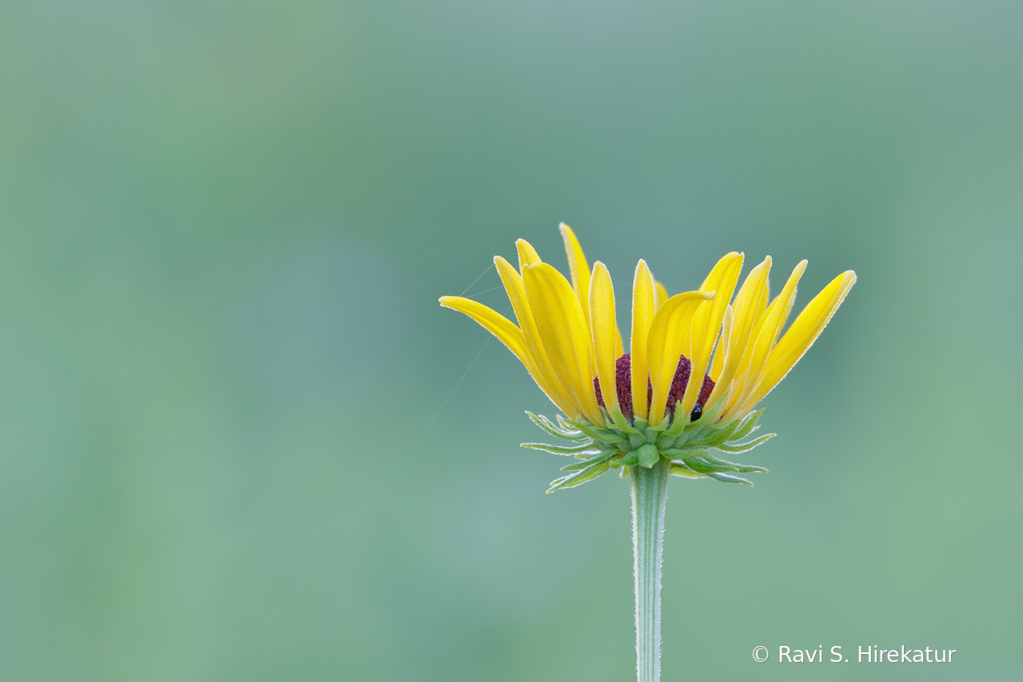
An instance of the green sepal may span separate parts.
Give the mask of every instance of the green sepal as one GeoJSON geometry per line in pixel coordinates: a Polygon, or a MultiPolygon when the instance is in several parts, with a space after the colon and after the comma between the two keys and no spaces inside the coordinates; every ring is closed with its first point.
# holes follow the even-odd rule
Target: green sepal
{"type": "Polygon", "coordinates": [[[739,422],[732,422],[720,430],[712,431],[708,434],[702,437],[696,437],[686,442],[686,446],[706,448],[718,447],[719,444],[724,443],[731,439],[739,422]]]}
{"type": "Polygon", "coordinates": [[[673,460],[679,460],[694,456],[701,456],[706,453],[706,449],[700,448],[690,448],[687,443],[687,447],[680,449],[662,449],[661,454],[673,460]]]}
{"type": "Polygon", "coordinates": [[[709,476],[719,481],[729,483],[735,483],[744,484],[752,487],[753,483],[746,479],[726,473],[714,472],[706,474],[709,476]]]}
{"type": "Polygon", "coordinates": [[[705,418],[709,419],[708,423],[714,423],[716,420],[719,414],[724,408],[726,400],[728,396],[728,392],[723,392],[721,396],[716,400],[714,404],[704,411],[700,421],[701,421],[705,418]]]}
{"type": "MultiPolygon", "coordinates": [[[[679,437],[682,434],[689,422],[688,418],[684,415],[680,418],[676,417],[670,427],[666,430],[664,430],[661,437],[674,439],[679,437]]],[[[680,416],[681,412],[678,408],[680,402],[679,400],[676,404],[675,414],[680,416]]]]}
{"type": "Polygon", "coordinates": [[[552,481],[550,488],[546,492],[548,494],[557,490],[573,487],[580,485],[599,476],[609,469],[609,465],[605,462],[601,462],[592,465],[581,471],[552,481]]]}
{"type": "Polygon", "coordinates": [[[585,421],[581,420],[577,422],[569,422],[577,427],[580,431],[593,440],[608,444],[629,443],[627,438],[608,429],[594,425],[585,421]]]}
{"type": "Polygon", "coordinates": [[[602,453],[597,456],[584,461],[562,467],[560,470],[564,472],[571,471],[581,470],[593,464],[606,461],[619,451],[615,450],[602,453]]]}
{"type": "Polygon", "coordinates": [[[557,413],[556,418],[560,427],[567,431],[580,433],[584,437],[588,437],[595,440],[600,440],[610,437],[612,438],[617,437],[609,430],[583,419],[577,421],[568,419],[557,413]]]}
{"type": "Polygon", "coordinates": [[[564,429],[559,427],[542,415],[536,415],[528,411],[525,412],[535,424],[550,435],[567,440],[581,440],[587,437],[581,431],[564,429]]]}
{"type": "Polygon", "coordinates": [[[670,449],[672,445],[674,445],[678,437],[671,437],[666,435],[662,435],[656,438],[656,445],[658,449],[662,450],[670,449]]]}
{"type": "Polygon", "coordinates": [[[612,419],[616,429],[620,432],[628,434],[637,433],[641,433],[641,431],[637,429],[631,424],[627,420],[622,413],[619,407],[612,405],[608,410],[612,419]]]}
{"type": "Polygon", "coordinates": [[[744,438],[757,429],[757,423],[765,408],[762,408],[754,412],[751,412],[741,419],[738,425],[732,435],[732,439],[740,439],[744,438]]]}
{"type": "Polygon", "coordinates": [[[730,470],[737,473],[769,473],[767,469],[763,467],[751,465],[746,465],[732,462],[707,454],[703,454],[702,458],[714,464],[731,468],[730,470]]]}
{"type": "Polygon", "coordinates": [[[520,447],[531,449],[544,451],[558,455],[569,456],[591,452],[595,454],[602,450],[591,442],[590,442],[572,447],[565,447],[540,443],[521,443],[520,447]]]}
{"type": "Polygon", "coordinates": [[[669,471],[670,474],[693,479],[704,478],[704,474],[698,473],[681,464],[673,462],[670,466],[669,471]]]}
{"type": "Polygon", "coordinates": [[[661,449],[670,448],[681,436],[685,428],[685,419],[676,419],[667,430],[662,431],[661,435],[657,437],[657,447],[661,449]]]}
{"type": "Polygon", "coordinates": [[[616,466],[620,466],[627,467],[634,466],[639,464],[639,458],[636,451],[630,451],[620,459],[616,461],[616,466]]]}
{"type": "Polygon", "coordinates": [[[699,456],[694,456],[683,459],[684,464],[696,472],[705,474],[730,472],[739,473],[739,468],[725,463],[717,463],[699,456]]]}
{"type": "Polygon", "coordinates": [[[714,446],[718,449],[729,454],[737,454],[749,451],[777,435],[773,433],[769,433],[760,436],[750,441],[743,443],[733,443],[721,444],[714,446]]]}
{"type": "Polygon", "coordinates": [[[692,456],[684,459],[683,462],[689,468],[698,473],[707,474],[714,472],[730,471],[730,469],[716,466],[698,456],[692,456]]]}
{"type": "Polygon", "coordinates": [[[650,468],[654,466],[660,458],[660,453],[655,445],[650,443],[646,443],[637,449],[636,453],[638,457],[638,463],[645,468],[650,468]]]}
{"type": "Polygon", "coordinates": [[[647,424],[647,428],[657,432],[663,432],[668,429],[669,425],[669,420],[671,419],[671,415],[666,412],[664,416],[660,422],[656,425],[647,424]]]}

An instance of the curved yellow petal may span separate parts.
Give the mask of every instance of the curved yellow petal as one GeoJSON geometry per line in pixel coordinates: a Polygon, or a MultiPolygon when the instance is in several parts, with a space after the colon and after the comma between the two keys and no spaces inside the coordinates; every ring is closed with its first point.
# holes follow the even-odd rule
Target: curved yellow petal
{"type": "Polygon", "coordinates": [[[639,417],[646,418],[648,414],[648,407],[646,398],[648,379],[647,339],[656,311],[654,281],[646,262],[641,259],[637,265],[634,276],[632,300],[632,323],[630,344],[631,364],[631,386],[634,414],[639,417]]]}
{"type": "Polygon", "coordinates": [[[525,349],[533,362],[541,387],[546,386],[545,392],[554,404],[566,414],[571,414],[573,405],[554,370],[543,346],[521,277],[508,261],[498,255],[493,259],[511,303],[524,339],[525,349]]]}
{"type": "Polygon", "coordinates": [[[740,412],[750,409],[766,396],[787,374],[813,343],[828,323],[855,283],[857,278],[853,271],[847,271],[833,280],[807,305],[769,354],[765,368],[756,387],[740,407],[740,412]]]}
{"type": "Polygon", "coordinates": [[[728,336],[728,341],[719,346],[718,355],[722,361],[720,369],[716,370],[713,376],[716,384],[708,401],[711,405],[725,392],[731,390],[734,379],[746,365],[742,364],[744,357],[747,365],[752,353],[752,342],[757,322],[761,317],[768,300],[768,277],[772,262],[769,255],[764,261],[751,270],[735,298],[733,309],[733,319],[728,336]]]}
{"type": "Polygon", "coordinates": [[[542,261],[535,249],[524,239],[517,239],[516,244],[518,255],[520,272],[528,266],[542,261]]]}
{"type": "Polygon", "coordinates": [[[568,225],[561,223],[559,227],[564,243],[568,260],[573,288],[580,303],[588,324],[589,316],[588,294],[589,290],[590,269],[584,253],[574,233],[568,225]]]}
{"type": "Polygon", "coordinates": [[[557,270],[548,264],[539,263],[527,267],[523,273],[523,280],[540,335],[555,372],[579,412],[593,423],[600,424],[603,420],[595,397],[590,370],[590,341],[588,327],[579,301],[568,282],[557,270]]]}
{"type": "Polygon", "coordinates": [[[682,402],[682,412],[687,415],[693,410],[702,388],[704,377],[720,332],[722,320],[728,307],[743,264],[743,254],[731,252],[719,260],[700,287],[700,291],[717,293],[712,303],[701,307],[694,319],[691,334],[685,345],[685,352],[691,363],[691,372],[682,402]]]}
{"type": "Polygon", "coordinates": [[[607,268],[602,262],[596,261],[590,278],[589,297],[591,350],[604,403],[608,408],[619,405],[616,384],[616,367],[618,338],[613,287],[607,268]]]}
{"type": "Polygon", "coordinates": [[[652,425],[658,424],[664,417],[667,399],[671,384],[682,350],[683,345],[691,329],[693,319],[700,308],[706,301],[714,298],[714,293],[697,291],[678,294],[668,299],[657,311],[651,324],[647,342],[647,350],[650,380],[652,385],[652,396],[649,411],[649,420],[652,425]]]}
{"type": "Polygon", "coordinates": [[[726,411],[724,419],[738,413],[736,407],[742,405],[758,383],[765,366],[767,358],[791,310],[795,298],[798,282],[806,268],[807,261],[803,260],[796,266],[779,295],[767,307],[758,323],[759,328],[756,332],[748,362],[744,353],[743,361],[745,365],[742,375],[738,378],[742,383],[732,395],[732,404],[726,411]]]}
{"type": "Polygon", "coordinates": [[[439,299],[441,306],[461,312],[476,321],[506,345],[528,369],[530,361],[526,348],[522,332],[514,323],[490,308],[474,300],[456,296],[444,296],[439,299]]]}
{"type": "Polygon", "coordinates": [[[768,362],[769,367],[789,354],[798,350],[805,351],[814,341],[857,281],[856,272],[849,270],[832,280],[802,311],[782,338],[777,343],[771,353],[768,362]]]}
{"type": "Polygon", "coordinates": [[[522,331],[506,318],[488,307],[474,300],[455,296],[445,296],[440,298],[441,305],[467,315],[497,337],[523,364],[540,389],[561,409],[566,412],[565,407],[556,401],[554,391],[547,384],[528,353],[522,331]]]}

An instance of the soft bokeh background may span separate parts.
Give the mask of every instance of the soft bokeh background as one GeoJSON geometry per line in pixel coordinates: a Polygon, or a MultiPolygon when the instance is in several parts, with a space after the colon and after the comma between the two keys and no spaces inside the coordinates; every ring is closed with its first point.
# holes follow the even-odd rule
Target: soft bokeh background
{"type": "Polygon", "coordinates": [[[672,480],[665,555],[664,679],[1020,680],[1022,521],[1018,435],[1023,327],[1023,5],[1017,2],[661,2],[386,0],[371,2],[111,2],[7,2],[0,6],[0,678],[7,680],[182,680],[589,681],[634,679],[628,487],[611,475],[574,491],[543,495],[561,460],[517,446],[538,436],[522,410],[554,412],[512,356],[471,321],[437,306],[437,296],[465,291],[506,310],[490,260],[522,236],[562,267],[558,221],[573,225],[591,258],[606,261],[624,298],[641,256],[673,292],[694,287],[726,250],[775,258],[775,287],[800,258],[809,258],[801,302],[847,267],[860,281],[814,349],[766,402],[765,426],[781,435],[747,458],[772,469],[754,488],[672,480]],[[870,645],[957,648],[953,665],[777,665],[776,649],[870,645]],[[772,647],[770,664],[751,660],[755,645],[772,647]]]}

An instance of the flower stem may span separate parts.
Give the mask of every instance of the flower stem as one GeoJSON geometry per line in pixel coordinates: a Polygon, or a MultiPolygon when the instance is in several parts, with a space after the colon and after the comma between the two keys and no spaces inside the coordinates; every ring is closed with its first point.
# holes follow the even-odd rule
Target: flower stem
{"type": "Polygon", "coordinates": [[[650,469],[640,466],[633,466],[630,477],[632,498],[637,666],[637,682],[658,682],[660,678],[660,611],[661,571],[665,507],[669,474],[669,461],[661,459],[650,469]]]}

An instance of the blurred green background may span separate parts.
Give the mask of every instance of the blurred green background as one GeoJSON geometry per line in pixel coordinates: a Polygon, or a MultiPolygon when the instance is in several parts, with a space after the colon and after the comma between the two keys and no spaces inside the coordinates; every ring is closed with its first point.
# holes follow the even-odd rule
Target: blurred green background
{"type": "Polygon", "coordinates": [[[799,259],[809,258],[798,307],[843,269],[856,269],[860,282],[815,347],[766,402],[765,427],[781,435],[747,458],[772,470],[751,488],[672,479],[665,553],[664,680],[1003,680],[1023,678],[1018,642],[1023,631],[1021,462],[1013,424],[1020,410],[1023,274],[1023,5],[1017,2],[423,2],[6,2],[0,5],[0,678],[7,680],[181,680],[590,681],[635,679],[628,486],[610,475],[574,491],[543,495],[563,461],[517,445],[540,436],[522,410],[555,413],[515,359],[470,320],[437,306],[437,296],[465,291],[502,311],[508,306],[489,263],[522,236],[564,268],[557,222],[573,225],[590,257],[607,263],[623,298],[641,256],[673,292],[693,288],[726,250],[775,258],[774,291],[799,259]],[[900,645],[958,650],[952,665],[778,665],[777,647],[900,645]],[[771,647],[770,663],[752,661],[755,645],[771,647]]]}

